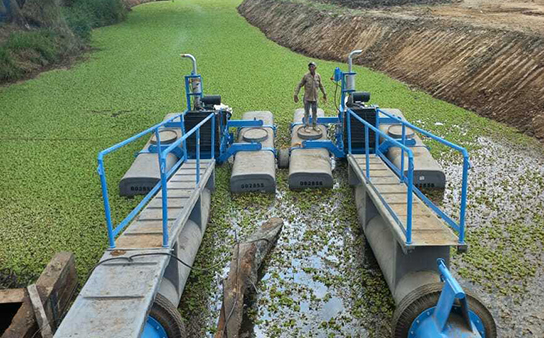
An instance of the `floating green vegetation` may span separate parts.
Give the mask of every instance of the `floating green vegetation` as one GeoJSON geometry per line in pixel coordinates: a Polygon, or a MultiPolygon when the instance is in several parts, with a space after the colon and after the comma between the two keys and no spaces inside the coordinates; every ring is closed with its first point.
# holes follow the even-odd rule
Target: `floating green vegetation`
{"type": "MultiPolygon", "coordinates": [[[[222,95],[224,102],[234,108],[236,118],[251,110],[271,110],[279,127],[277,146],[287,146],[289,138],[288,127],[297,104],[292,103],[292,90],[304,72],[309,58],[294,53],[273,43],[237,14],[238,0],[188,0],[147,4],[133,9],[126,22],[93,31],[92,43],[96,50],[87,61],[69,69],[48,72],[33,80],[0,89],[2,120],[0,126],[2,187],[0,194],[0,267],[14,273],[22,284],[37,277],[55,252],[65,250],[75,252],[81,282],[107,246],[105,226],[96,162],[98,152],[162,120],[166,113],[184,110],[182,76],[190,72],[190,62],[180,59],[179,53],[191,53],[197,57],[206,93],[222,95]]],[[[362,332],[384,336],[389,334],[393,302],[381,273],[357,224],[352,192],[345,179],[345,164],[340,163],[334,174],[338,183],[334,190],[288,191],[286,170],[278,170],[278,191],[276,196],[255,194],[231,196],[229,190],[230,166],[225,165],[217,169],[217,187],[212,200],[212,216],[195,264],[210,271],[192,271],[181,308],[191,331],[212,333],[220,302],[221,278],[227,271],[216,266],[227,267],[235,237],[244,238],[270,216],[280,216],[287,222],[277,246],[265,264],[264,276],[250,312],[255,328],[271,336],[280,336],[288,329],[302,336],[316,335],[357,336],[362,332]],[[332,309],[334,315],[326,316],[322,309],[332,309]]],[[[491,151],[477,165],[484,166],[469,192],[472,199],[468,242],[475,248],[463,258],[454,257],[461,275],[476,285],[485,286],[493,278],[489,289],[504,288],[512,277],[523,293],[530,278],[542,271],[542,266],[530,267],[542,250],[542,235],[534,235],[532,229],[543,222],[532,218],[511,222],[501,220],[501,231],[495,233],[489,221],[479,225],[477,219],[491,206],[500,211],[506,203],[515,209],[507,215],[524,214],[529,208],[542,214],[542,203],[530,203],[523,198],[487,200],[493,191],[482,184],[505,176],[492,170],[495,153],[491,151]],[[535,249],[535,258],[526,262],[527,254],[509,247],[509,243],[535,249]],[[495,239],[504,246],[495,246],[481,239],[495,239]]],[[[441,101],[381,74],[356,66],[359,88],[372,92],[372,103],[401,109],[408,119],[452,141],[479,152],[487,146],[478,136],[494,137],[498,135],[534,148],[536,143],[525,136],[518,136],[512,129],[441,101]]],[[[132,162],[134,153],[142,147],[141,141],[106,159],[114,219],[118,222],[138,201],[118,197],[117,183],[132,162]]],[[[527,188],[541,189],[530,195],[535,202],[542,201],[542,178],[537,164],[534,175],[512,175],[510,182],[522,176],[527,188]]],[[[456,157],[448,150],[431,141],[431,152],[445,162],[456,157]]],[[[323,79],[328,78],[339,63],[316,60],[323,79]]],[[[324,107],[328,115],[334,115],[334,84],[326,80],[325,85],[331,99],[324,107]]],[[[447,208],[457,205],[454,193],[444,197],[447,208]]],[[[458,165],[449,172],[455,178],[458,165]]],[[[516,173],[512,162],[507,171],[516,173]]]]}

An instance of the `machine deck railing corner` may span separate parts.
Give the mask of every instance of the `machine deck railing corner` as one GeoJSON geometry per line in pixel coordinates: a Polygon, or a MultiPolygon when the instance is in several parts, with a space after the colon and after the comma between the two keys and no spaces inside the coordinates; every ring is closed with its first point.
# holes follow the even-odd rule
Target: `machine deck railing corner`
{"type": "MultiPolygon", "coordinates": [[[[98,155],[98,166],[97,170],[100,177],[101,187],[104,205],[109,245],[110,250],[116,248],[115,239],[138,214],[161,188],[167,186],[167,181],[179,168],[188,158],[186,144],[187,138],[195,134],[196,140],[196,182],[197,188],[200,181],[200,162],[201,158],[200,145],[200,129],[210,118],[212,130],[215,130],[215,124],[214,113],[210,114],[198,124],[189,131],[185,133],[184,122],[184,116],[187,111],[178,114],[102,151],[98,155]],[[150,190],[133,210],[118,224],[114,226],[112,219],[104,160],[105,156],[118,150],[121,148],[150,133],[154,134],[156,138],[160,177],[159,182],[150,190]],[[181,130],[182,136],[174,142],[168,146],[161,145],[160,134],[160,129],[167,126],[170,128],[178,126],[181,130]],[[183,152],[183,156],[174,164],[170,170],[166,171],[166,157],[180,147],[182,144],[183,152]],[[179,118],[179,124],[173,121],[179,118]]],[[[163,234],[162,243],[163,247],[168,247],[169,236],[168,231],[168,210],[167,189],[162,189],[162,228],[163,234]]],[[[211,132],[211,144],[214,144],[215,138],[215,133],[211,132]]],[[[211,148],[211,160],[215,157],[213,145],[211,148]]]]}
{"type": "MultiPolygon", "coordinates": [[[[400,169],[390,162],[377,146],[373,152],[387,163],[395,172],[399,176],[400,182],[405,184],[407,188],[407,197],[406,195],[407,208],[406,225],[404,226],[396,214],[378,192],[384,205],[401,228],[406,237],[406,245],[412,245],[413,203],[413,192],[452,228],[458,232],[458,239],[459,245],[465,245],[465,220],[468,179],[468,170],[470,167],[468,152],[465,148],[445,140],[406,121],[389,113],[377,108],[377,113],[383,114],[389,118],[394,120],[402,125],[402,134],[400,139],[396,139],[379,129],[379,126],[374,126],[360,117],[347,107],[341,107],[346,113],[346,123],[350,123],[350,116],[364,125],[365,141],[365,166],[363,174],[368,183],[372,184],[370,169],[370,149],[369,130],[374,130],[377,144],[380,137],[391,143],[392,145],[401,149],[400,169]],[[461,196],[461,202],[459,214],[459,222],[457,223],[450,217],[441,210],[431,201],[413,184],[414,158],[413,152],[407,144],[407,139],[406,128],[409,128],[443,144],[461,153],[463,157],[463,166],[461,196]],[[404,167],[405,163],[404,158],[408,156],[408,166],[407,175],[404,167]]],[[[351,143],[351,129],[348,124],[347,132],[348,142],[348,154],[352,154],[351,143]]]]}

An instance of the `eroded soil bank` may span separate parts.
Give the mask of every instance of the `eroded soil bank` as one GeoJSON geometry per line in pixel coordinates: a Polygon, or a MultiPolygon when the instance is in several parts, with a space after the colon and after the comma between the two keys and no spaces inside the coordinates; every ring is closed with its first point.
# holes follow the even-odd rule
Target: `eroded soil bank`
{"type": "MultiPolygon", "coordinates": [[[[533,11],[519,12],[521,22],[526,15],[527,27],[520,28],[513,24],[486,24],[486,19],[476,20],[460,20],[451,15],[433,14],[433,7],[406,9],[356,11],[329,5],[318,5],[307,0],[294,2],[277,0],[246,0],[237,9],[249,22],[262,30],[268,38],[299,53],[323,59],[344,61],[351,50],[362,49],[364,53],[353,62],[384,72],[393,77],[423,89],[436,97],[477,112],[482,115],[511,125],[530,135],[544,140],[544,40],[538,25],[530,24],[529,20],[543,20],[533,11]]],[[[447,11],[442,7],[442,14],[447,11]]]]}

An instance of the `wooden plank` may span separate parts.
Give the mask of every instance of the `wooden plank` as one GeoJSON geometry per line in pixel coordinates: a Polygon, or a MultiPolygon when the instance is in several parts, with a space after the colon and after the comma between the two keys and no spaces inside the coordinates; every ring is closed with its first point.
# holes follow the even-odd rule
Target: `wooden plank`
{"type": "Polygon", "coordinates": [[[434,230],[438,231],[449,227],[433,215],[431,214],[427,214],[422,216],[416,217],[414,217],[412,221],[413,227],[413,229],[418,230],[434,230]]]}
{"type": "Polygon", "coordinates": [[[406,194],[394,194],[391,193],[387,194],[382,194],[382,197],[390,206],[396,204],[406,204],[407,202],[407,198],[406,194]]]}
{"type": "MultiPolygon", "coordinates": [[[[68,252],[61,252],[56,254],[46,267],[36,282],[36,285],[40,292],[46,317],[53,331],[57,328],[64,313],[69,307],[77,289],[77,275],[75,267],[75,260],[73,254],[68,252]]],[[[26,338],[39,337],[38,333],[38,326],[34,314],[33,308],[29,297],[25,297],[24,301],[16,314],[13,318],[10,325],[3,333],[2,338],[26,338]]]]}
{"type": "MultiPolygon", "coordinates": [[[[421,202],[415,199],[414,200],[412,204],[412,210],[413,216],[430,216],[432,212],[421,202]]],[[[398,215],[396,216],[406,216],[407,214],[407,209],[406,198],[404,198],[404,203],[391,204],[389,205],[392,210],[398,215]]]]}
{"type": "MultiPolygon", "coordinates": [[[[383,163],[374,163],[370,162],[369,166],[370,170],[391,170],[383,163]]],[[[357,163],[361,168],[362,170],[366,170],[366,163],[362,161],[357,161],[357,163]]]]}
{"type": "MultiPolygon", "coordinates": [[[[124,233],[128,235],[134,234],[147,233],[162,234],[162,220],[140,220],[132,223],[129,227],[124,233]]],[[[168,221],[168,228],[171,229],[175,221],[168,221]]]]}
{"type": "MultiPolygon", "coordinates": [[[[192,189],[186,188],[188,189],[168,189],[167,194],[168,198],[190,198],[190,197],[194,192],[194,188],[192,189]]],[[[160,193],[154,198],[161,199],[162,201],[162,194],[160,193]]]]}
{"type": "MultiPolygon", "coordinates": [[[[196,178],[196,170],[194,169],[181,169],[171,178],[173,179],[180,178],[184,176],[195,176],[196,178]]],[[[200,173],[201,178],[204,175],[205,169],[201,168],[200,173]]]]}
{"type": "MultiPolygon", "coordinates": [[[[169,209],[172,208],[181,208],[185,207],[189,199],[189,196],[185,197],[177,198],[173,196],[168,196],[168,202],[167,204],[169,209]]],[[[155,209],[157,208],[162,209],[162,198],[154,198],[153,200],[148,203],[147,208],[150,209],[155,209]]]]}
{"type": "MultiPolygon", "coordinates": [[[[162,208],[160,209],[154,209],[146,208],[141,213],[138,219],[139,220],[162,220],[162,208]]],[[[183,208],[168,208],[168,220],[175,220],[183,208]]]]}
{"type": "MultiPolygon", "coordinates": [[[[191,181],[183,181],[174,182],[170,181],[167,185],[168,193],[172,190],[194,190],[196,187],[196,180],[191,181]]],[[[160,191],[158,194],[160,195],[160,191]]]]}
{"type": "Polygon", "coordinates": [[[455,246],[459,244],[456,236],[450,231],[446,230],[441,230],[423,231],[413,231],[413,242],[420,246],[455,246]]]}
{"type": "MultiPolygon", "coordinates": [[[[383,163],[383,160],[379,157],[375,155],[370,155],[369,158],[369,162],[372,163],[383,163]]],[[[364,163],[366,163],[366,155],[364,154],[356,154],[358,155],[353,155],[353,157],[357,162],[361,161],[364,163]]]]}
{"type": "Polygon", "coordinates": [[[153,248],[162,247],[162,233],[158,234],[134,234],[128,235],[124,234],[116,240],[116,247],[121,248],[153,248]]]}
{"type": "Polygon", "coordinates": [[[25,297],[25,290],[21,288],[17,289],[0,289],[0,304],[18,303],[22,303],[25,297]]]}
{"type": "Polygon", "coordinates": [[[395,184],[393,185],[379,185],[375,186],[376,190],[382,194],[404,194],[405,197],[407,193],[407,187],[403,184],[395,184]]]}
{"type": "MultiPolygon", "coordinates": [[[[398,176],[388,167],[385,169],[379,169],[371,170],[370,177],[373,188],[367,185],[363,179],[363,184],[367,186],[367,190],[371,198],[374,202],[384,219],[390,227],[397,241],[404,247],[406,246],[405,241],[405,237],[398,223],[394,220],[393,216],[383,203],[382,198],[388,204],[402,224],[405,225],[406,221],[406,217],[407,187],[404,183],[386,184],[394,179],[398,182],[398,176]],[[374,173],[379,171],[382,176],[373,176],[374,173]]],[[[412,198],[413,203],[412,238],[413,244],[410,246],[458,246],[458,241],[457,237],[445,222],[439,218],[414,194],[412,198]]],[[[357,168],[363,173],[365,173],[361,165],[365,163],[361,159],[361,155],[356,155],[349,159],[351,165],[357,172],[357,168]]],[[[374,158],[371,163],[375,164],[378,160],[383,163],[383,160],[374,158]]]]}
{"type": "Polygon", "coordinates": [[[52,330],[45,312],[40,295],[36,286],[36,284],[32,284],[28,286],[27,291],[28,291],[32,306],[34,310],[34,314],[39,327],[40,335],[44,338],[52,338],[53,336],[52,330]]]}
{"type": "Polygon", "coordinates": [[[390,176],[378,177],[374,177],[372,171],[371,176],[371,181],[373,185],[391,185],[398,184],[399,182],[399,178],[390,176]]]}
{"type": "Polygon", "coordinates": [[[172,177],[169,182],[167,186],[169,188],[171,187],[171,183],[182,182],[196,182],[196,175],[192,174],[194,175],[183,175],[172,177]]]}
{"type": "MultiPolygon", "coordinates": [[[[385,177],[397,177],[393,175],[392,174],[390,171],[380,170],[376,170],[374,171],[370,171],[370,177],[371,181],[376,178],[385,177]]],[[[362,169],[362,173],[366,176],[366,170],[362,169]]],[[[397,181],[398,183],[398,180],[397,181]]]]}

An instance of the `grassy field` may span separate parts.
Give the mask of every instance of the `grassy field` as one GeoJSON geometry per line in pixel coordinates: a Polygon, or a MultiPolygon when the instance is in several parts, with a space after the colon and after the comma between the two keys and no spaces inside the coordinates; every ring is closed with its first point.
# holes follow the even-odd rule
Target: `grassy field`
{"type": "MultiPolygon", "coordinates": [[[[95,50],[87,60],[71,68],[47,72],[35,79],[0,89],[1,121],[0,125],[2,188],[0,192],[0,267],[4,273],[13,272],[23,284],[35,279],[56,251],[74,251],[81,281],[102,254],[107,245],[102,202],[96,167],[97,152],[160,121],[167,113],[184,110],[182,75],[190,73],[191,63],[178,57],[180,53],[192,53],[198,60],[199,72],[204,76],[204,91],[209,94],[221,94],[225,103],[234,108],[236,118],[248,110],[271,110],[279,127],[279,145],[285,145],[288,138],[288,124],[297,105],[292,102],[292,92],[311,59],[294,53],[267,40],[263,34],[238,15],[235,8],[239,0],[193,0],[146,4],[135,8],[124,23],[95,30],[91,41],[95,50]]],[[[208,266],[227,261],[235,227],[243,236],[270,215],[292,217],[289,224],[312,223],[311,217],[294,218],[293,213],[308,211],[324,213],[324,208],[334,202],[337,207],[337,221],[321,215],[318,223],[337,227],[339,239],[348,231],[350,237],[335,246],[341,251],[344,242],[351,245],[347,251],[357,255],[368,251],[356,224],[351,192],[344,179],[337,190],[295,195],[286,189],[286,172],[279,171],[278,203],[273,197],[252,195],[232,198],[228,190],[229,166],[218,169],[218,188],[213,200],[213,216],[196,264],[208,266]],[[296,211],[280,211],[294,204],[296,211]]],[[[384,107],[399,107],[410,120],[418,122],[436,133],[473,150],[479,150],[478,134],[488,137],[498,135],[534,148],[540,147],[534,140],[519,135],[509,128],[433,98],[385,76],[357,66],[359,88],[372,92],[372,102],[384,107]]],[[[378,268],[371,264],[370,274],[363,271],[366,265],[352,260],[345,269],[357,268],[354,279],[337,280],[340,285],[357,283],[358,277],[365,281],[348,307],[349,321],[325,319],[321,327],[323,334],[344,332],[341,323],[357,323],[370,333],[391,318],[392,302],[378,268]],[[360,324],[369,318],[375,318],[371,324],[360,324]]],[[[216,303],[207,299],[217,297],[218,273],[192,274],[189,289],[192,295],[182,300],[182,312],[188,317],[216,303]]],[[[119,221],[138,201],[118,198],[117,182],[132,162],[133,154],[144,144],[138,143],[106,161],[115,217],[119,221]]],[[[270,326],[260,314],[255,314],[264,331],[273,336],[292,323],[288,317],[270,326]]],[[[323,79],[328,79],[338,63],[315,60],[323,79]]],[[[334,84],[327,80],[325,84],[330,100],[324,107],[328,115],[334,115],[333,100],[334,84]]],[[[275,298],[279,303],[262,303],[274,314],[273,307],[296,307],[280,295],[275,298]]],[[[443,159],[450,158],[450,152],[431,143],[433,154],[443,159]]],[[[299,233],[301,241],[315,237],[330,245],[315,227],[308,236],[299,233]]],[[[269,264],[276,269],[288,263],[274,256],[269,264]]],[[[213,322],[214,314],[201,317],[204,327],[213,322]]],[[[529,245],[541,247],[542,237],[536,237],[529,245]]],[[[467,273],[468,280],[480,286],[478,279],[467,273]]],[[[269,290],[274,281],[264,288],[277,296],[277,289],[269,290]]],[[[531,270],[527,274],[532,277],[537,272],[531,270]]],[[[328,277],[316,274],[318,280],[328,277]]]]}

